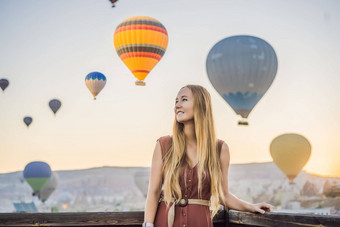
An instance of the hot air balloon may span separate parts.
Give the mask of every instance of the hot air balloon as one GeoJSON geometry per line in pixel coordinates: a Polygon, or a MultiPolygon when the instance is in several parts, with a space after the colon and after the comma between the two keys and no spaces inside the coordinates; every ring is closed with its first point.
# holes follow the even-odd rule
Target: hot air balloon
{"type": "Polygon", "coordinates": [[[168,44],[168,36],[166,28],[157,20],[150,17],[138,16],[129,18],[121,22],[116,29],[114,35],[114,45],[118,55],[124,63],[138,80],[134,83],[137,85],[145,85],[144,79],[161,59],[165,52],[168,44]]]}
{"type": "Polygon", "coordinates": [[[52,172],[52,176],[42,189],[40,189],[37,193],[38,198],[44,203],[47,200],[57,187],[58,183],[58,178],[54,172],[52,172]]]}
{"type": "Polygon", "coordinates": [[[54,114],[55,115],[57,111],[58,111],[61,106],[61,102],[57,99],[52,99],[49,103],[49,107],[50,107],[54,114]]]}
{"type": "Polygon", "coordinates": [[[109,0],[112,4],[112,8],[116,7],[115,6],[115,3],[119,0],[109,0]]]}
{"type": "Polygon", "coordinates": [[[207,74],[211,83],[217,91],[232,108],[235,112],[244,119],[238,123],[241,125],[248,125],[246,119],[254,107],[266,92],[271,85],[275,77],[277,71],[278,65],[277,57],[273,48],[265,40],[252,36],[244,36],[233,36],[222,40],[213,46],[208,55],[206,63],[207,74]]]}
{"type": "Polygon", "coordinates": [[[270,145],[270,153],[274,161],[281,171],[286,175],[290,182],[292,182],[302,169],[305,165],[309,159],[311,154],[311,145],[308,140],[304,137],[297,134],[292,133],[288,134],[284,134],[274,138],[270,145]]]}
{"type": "Polygon", "coordinates": [[[140,191],[141,191],[145,198],[146,198],[148,189],[150,173],[150,171],[139,171],[135,173],[134,178],[135,183],[140,191]]]}
{"type": "Polygon", "coordinates": [[[73,198],[72,194],[68,192],[62,192],[64,193],[60,194],[58,200],[60,204],[61,202],[61,204],[63,208],[64,209],[66,210],[71,202],[73,198]]]}
{"type": "Polygon", "coordinates": [[[39,161],[34,161],[36,162],[31,162],[28,164],[26,166],[23,173],[24,177],[24,178],[31,187],[33,190],[33,195],[36,195],[38,191],[42,189],[44,186],[49,180],[52,174],[50,166],[47,163],[39,161]]]}
{"type": "Polygon", "coordinates": [[[24,122],[27,126],[28,128],[31,123],[32,123],[33,119],[31,117],[27,116],[26,118],[25,116],[23,120],[24,122]]]}
{"type": "Polygon", "coordinates": [[[106,78],[102,73],[98,72],[91,72],[86,76],[85,81],[86,85],[92,94],[94,98],[95,101],[96,99],[96,97],[104,87],[106,83],[106,78]]]}
{"type": "Polygon", "coordinates": [[[4,92],[4,90],[8,87],[9,83],[10,82],[6,79],[0,79],[0,86],[3,92],[4,92]]]}

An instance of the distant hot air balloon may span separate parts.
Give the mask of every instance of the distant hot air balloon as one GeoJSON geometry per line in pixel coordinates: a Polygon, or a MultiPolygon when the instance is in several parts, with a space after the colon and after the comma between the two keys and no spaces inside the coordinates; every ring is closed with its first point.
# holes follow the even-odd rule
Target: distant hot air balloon
{"type": "Polygon", "coordinates": [[[305,165],[309,159],[311,154],[311,145],[308,140],[304,137],[297,134],[291,133],[289,134],[284,134],[274,138],[270,145],[270,152],[273,160],[280,169],[288,178],[292,182],[302,169],[305,165]]]}
{"type": "Polygon", "coordinates": [[[115,3],[119,0],[109,0],[112,4],[112,8],[116,7],[115,6],[115,3]]]}
{"type": "Polygon", "coordinates": [[[39,161],[34,161],[36,162],[31,162],[28,164],[26,166],[23,173],[24,177],[24,178],[31,187],[33,190],[33,195],[34,195],[40,190],[44,187],[44,186],[49,180],[52,174],[50,166],[47,163],[39,161]]]}
{"type": "Polygon", "coordinates": [[[61,106],[61,102],[57,99],[52,99],[49,103],[49,107],[50,107],[54,114],[55,115],[57,111],[58,111],[61,106]]]}
{"type": "Polygon", "coordinates": [[[118,55],[124,63],[138,80],[134,83],[137,85],[145,85],[144,79],[161,59],[167,49],[168,41],[168,36],[166,28],[157,20],[150,17],[138,16],[129,18],[121,22],[116,29],[114,35],[114,45],[118,55]]]}
{"type": "Polygon", "coordinates": [[[26,118],[25,116],[23,120],[24,122],[27,126],[28,128],[31,123],[32,123],[33,119],[31,117],[27,116],[26,118]]]}
{"type": "Polygon", "coordinates": [[[141,191],[145,198],[146,198],[149,184],[150,171],[139,171],[135,173],[134,178],[135,183],[140,191],[141,191]]]}
{"type": "Polygon", "coordinates": [[[52,172],[51,178],[49,180],[43,187],[43,188],[38,191],[37,194],[38,198],[43,202],[45,202],[49,197],[55,190],[58,184],[58,178],[54,172],[52,172]]]}
{"type": "Polygon", "coordinates": [[[277,57],[273,48],[265,41],[259,38],[251,36],[233,36],[219,41],[209,52],[206,63],[207,73],[211,83],[217,91],[232,108],[237,114],[242,116],[243,120],[238,123],[241,125],[249,125],[245,120],[254,107],[266,92],[271,85],[275,77],[277,71],[278,65],[277,57]]]}
{"type": "Polygon", "coordinates": [[[9,83],[10,82],[6,79],[0,79],[0,86],[3,92],[4,92],[4,90],[8,87],[9,83]]]}
{"type": "Polygon", "coordinates": [[[67,209],[73,198],[72,194],[68,192],[62,192],[64,193],[60,194],[58,200],[60,204],[61,202],[61,204],[63,208],[63,209],[67,209]]]}
{"type": "Polygon", "coordinates": [[[86,85],[92,94],[94,98],[95,101],[96,99],[96,97],[99,93],[104,87],[106,83],[106,78],[102,73],[98,72],[91,72],[86,76],[85,81],[86,85]]]}

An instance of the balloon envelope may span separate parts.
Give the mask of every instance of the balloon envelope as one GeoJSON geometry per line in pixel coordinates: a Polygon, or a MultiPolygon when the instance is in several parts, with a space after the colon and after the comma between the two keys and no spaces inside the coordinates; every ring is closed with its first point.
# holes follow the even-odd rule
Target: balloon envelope
{"type": "Polygon", "coordinates": [[[56,114],[56,113],[59,109],[61,106],[61,102],[57,99],[52,99],[49,103],[49,107],[50,107],[54,114],[56,114]]]}
{"type": "Polygon", "coordinates": [[[0,86],[3,91],[8,87],[9,83],[10,82],[6,79],[0,79],[0,86]]]}
{"type": "Polygon", "coordinates": [[[124,63],[138,80],[135,85],[146,85],[143,81],[150,72],[160,60],[166,51],[168,43],[168,36],[166,28],[157,20],[150,17],[138,16],[129,18],[121,22],[116,29],[114,35],[114,45],[118,55],[124,63]]]}
{"type": "Polygon", "coordinates": [[[234,36],[223,39],[213,46],[208,55],[206,63],[207,74],[211,83],[217,91],[236,113],[244,118],[247,118],[249,114],[271,85],[275,77],[278,66],[278,61],[274,49],[265,41],[259,38],[252,36],[234,36]]]}
{"type": "Polygon", "coordinates": [[[33,119],[30,117],[24,117],[24,119],[23,120],[27,127],[30,127],[28,126],[32,123],[33,119]]]}
{"type": "Polygon", "coordinates": [[[28,164],[26,166],[23,173],[24,177],[24,178],[31,187],[33,189],[34,193],[37,193],[49,180],[52,174],[50,166],[47,163],[39,161],[34,161],[36,162],[31,162],[28,164]]]}
{"type": "Polygon", "coordinates": [[[60,194],[58,198],[59,203],[61,204],[64,209],[67,209],[73,198],[72,194],[68,192],[64,192],[60,194]]]}
{"type": "Polygon", "coordinates": [[[270,153],[273,159],[273,160],[283,173],[287,176],[290,181],[293,181],[294,179],[299,173],[305,165],[309,159],[311,154],[311,145],[308,140],[304,137],[297,134],[292,133],[288,134],[284,134],[274,138],[270,145],[270,153]]]}
{"type": "Polygon", "coordinates": [[[99,93],[104,87],[106,83],[106,78],[102,73],[98,72],[91,72],[86,76],[85,81],[86,85],[92,94],[94,98],[95,100],[96,98],[96,97],[99,93]]]}
{"type": "Polygon", "coordinates": [[[38,198],[43,202],[45,202],[49,197],[55,190],[58,184],[58,178],[54,172],[53,172],[48,182],[44,185],[42,189],[40,189],[37,193],[38,198]]]}

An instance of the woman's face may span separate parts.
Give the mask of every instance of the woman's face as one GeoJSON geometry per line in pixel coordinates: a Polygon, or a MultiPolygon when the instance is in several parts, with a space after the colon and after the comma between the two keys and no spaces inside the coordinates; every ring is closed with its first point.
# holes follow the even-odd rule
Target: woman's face
{"type": "Polygon", "coordinates": [[[192,121],[194,118],[193,97],[192,93],[190,89],[186,87],[184,87],[179,91],[177,96],[176,99],[175,108],[174,108],[176,119],[179,123],[183,123],[185,122],[192,121]]]}

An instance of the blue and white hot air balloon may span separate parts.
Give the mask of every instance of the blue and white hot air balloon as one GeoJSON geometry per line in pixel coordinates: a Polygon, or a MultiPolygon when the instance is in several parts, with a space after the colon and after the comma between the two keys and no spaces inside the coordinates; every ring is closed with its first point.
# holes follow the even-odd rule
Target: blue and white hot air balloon
{"type": "Polygon", "coordinates": [[[236,113],[244,119],[238,123],[244,125],[249,125],[245,120],[248,116],[254,107],[263,96],[271,85],[277,72],[278,62],[274,49],[265,40],[252,36],[234,36],[223,39],[213,46],[208,55],[206,63],[207,73],[211,83],[217,91],[236,113]]]}
{"type": "Polygon", "coordinates": [[[98,72],[91,72],[86,76],[85,81],[86,85],[92,94],[94,98],[95,101],[96,99],[96,97],[99,93],[104,87],[106,83],[106,78],[102,73],[98,72]]]}

